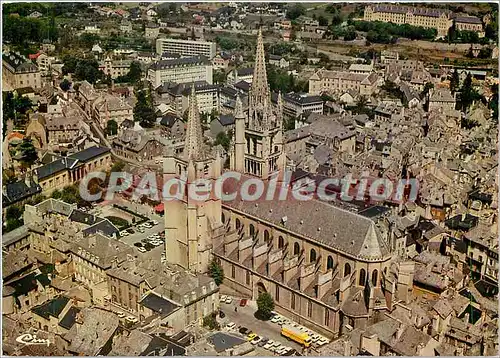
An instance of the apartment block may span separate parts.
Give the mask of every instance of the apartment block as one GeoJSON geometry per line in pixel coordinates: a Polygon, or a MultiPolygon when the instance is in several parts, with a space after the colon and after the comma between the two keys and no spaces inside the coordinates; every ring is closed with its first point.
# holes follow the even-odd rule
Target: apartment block
{"type": "Polygon", "coordinates": [[[2,83],[6,90],[10,89],[13,90],[24,87],[41,88],[41,79],[40,72],[37,65],[36,65],[18,53],[10,52],[5,52],[2,57],[2,74],[3,78],[2,83]]]}
{"type": "Polygon", "coordinates": [[[333,94],[340,94],[348,90],[352,89],[362,95],[370,95],[375,91],[379,77],[376,73],[367,74],[349,73],[351,72],[323,70],[323,69],[315,73],[309,80],[309,93],[315,95],[320,95],[325,92],[333,94]]]}
{"type": "Polygon", "coordinates": [[[156,40],[156,50],[159,55],[166,52],[171,53],[175,53],[179,54],[183,56],[204,56],[210,59],[214,58],[216,54],[216,44],[213,42],[200,41],[177,39],[165,38],[161,38],[156,40]]]}
{"type": "Polygon", "coordinates": [[[205,81],[211,85],[213,81],[213,67],[210,61],[205,56],[199,56],[195,57],[191,57],[166,60],[161,60],[151,65],[148,71],[147,78],[153,85],[156,88],[161,85],[168,82],[183,83],[187,83],[199,81],[205,81]]]}
{"type": "Polygon", "coordinates": [[[414,26],[420,26],[426,28],[433,28],[437,30],[437,37],[445,37],[453,23],[452,12],[448,10],[426,8],[420,7],[413,7],[385,4],[379,5],[370,5],[365,8],[364,17],[364,21],[374,21],[391,22],[395,24],[406,24],[414,26]]]}

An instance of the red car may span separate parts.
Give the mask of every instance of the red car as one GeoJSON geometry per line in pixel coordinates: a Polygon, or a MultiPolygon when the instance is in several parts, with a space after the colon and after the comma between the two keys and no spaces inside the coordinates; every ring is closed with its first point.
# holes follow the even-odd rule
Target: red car
{"type": "Polygon", "coordinates": [[[240,307],[242,307],[246,306],[247,302],[247,299],[241,299],[240,302],[240,307]]]}

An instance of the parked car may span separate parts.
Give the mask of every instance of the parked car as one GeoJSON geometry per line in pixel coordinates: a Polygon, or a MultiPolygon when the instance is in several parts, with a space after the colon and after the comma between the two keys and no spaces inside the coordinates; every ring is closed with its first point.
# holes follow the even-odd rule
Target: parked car
{"type": "Polygon", "coordinates": [[[258,337],[257,334],[256,334],[252,332],[248,334],[247,339],[247,340],[251,342],[254,338],[258,337]]]}
{"type": "Polygon", "coordinates": [[[121,312],[117,313],[117,314],[119,318],[124,318],[126,316],[125,313],[121,312]]]}
{"type": "Polygon", "coordinates": [[[269,340],[268,338],[264,337],[256,344],[260,347],[264,347],[266,345],[269,340]]]}
{"type": "Polygon", "coordinates": [[[239,330],[239,334],[240,333],[244,335],[247,335],[252,332],[247,328],[245,327],[241,327],[239,330]]]}
{"type": "Polygon", "coordinates": [[[132,323],[134,323],[138,322],[138,319],[132,316],[130,316],[126,318],[126,320],[132,323]]]}
{"type": "Polygon", "coordinates": [[[240,302],[240,304],[238,304],[242,307],[246,306],[247,302],[247,299],[241,299],[240,302]]]}
{"type": "Polygon", "coordinates": [[[270,350],[274,343],[274,341],[272,340],[268,340],[266,344],[262,347],[265,349],[270,350]]]}
{"type": "Polygon", "coordinates": [[[130,228],[126,230],[128,233],[133,234],[136,232],[131,228],[130,228]]]}
{"type": "Polygon", "coordinates": [[[145,247],[139,247],[138,250],[139,252],[144,253],[148,251],[145,247]]]}
{"type": "Polygon", "coordinates": [[[224,303],[227,297],[226,295],[222,295],[220,296],[220,300],[221,304],[223,301],[224,303]]]}
{"type": "Polygon", "coordinates": [[[232,302],[232,297],[228,296],[227,295],[225,302],[227,304],[231,304],[232,302]]]}
{"type": "Polygon", "coordinates": [[[253,345],[257,345],[262,339],[261,337],[257,336],[256,336],[249,342],[253,345]]]}
{"type": "Polygon", "coordinates": [[[133,246],[139,247],[143,247],[143,244],[139,242],[137,242],[133,244],[135,245],[133,246]]]}
{"type": "Polygon", "coordinates": [[[124,236],[123,237],[130,235],[129,234],[128,232],[124,230],[125,231],[120,232],[120,236],[124,236]]]}
{"type": "Polygon", "coordinates": [[[230,329],[234,329],[236,327],[235,323],[231,322],[227,324],[226,327],[230,329]]]}

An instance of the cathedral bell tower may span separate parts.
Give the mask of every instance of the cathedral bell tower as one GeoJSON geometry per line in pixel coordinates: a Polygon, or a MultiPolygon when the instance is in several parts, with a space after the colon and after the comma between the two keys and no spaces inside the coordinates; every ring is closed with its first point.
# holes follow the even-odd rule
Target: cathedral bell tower
{"type": "Polygon", "coordinates": [[[273,105],[271,101],[271,94],[267,79],[265,54],[261,28],[259,29],[255,62],[254,74],[249,96],[249,107],[245,114],[238,97],[235,112],[235,126],[234,149],[231,154],[231,169],[262,178],[267,179],[273,174],[279,171],[283,171],[285,167],[285,159],[282,126],[283,120],[283,107],[281,94],[278,95],[278,105],[273,105]]]}
{"type": "Polygon", "coordinates": [[[169,193],[163,193],[164,197],[169,194],[171,195],[165,200],[165,221],[166,259],[168,263],[177,264],[193,272],[206,272],[211,258],[212,244],[212,233],[222,226],[221,217],[222,212],[221,201],[210,194],[207,199],[201,199],[192,193],[194,186],[198,187],[202,179],[213,187],[216,179],[220,177],[222,170],[221,159],[218,153],[210,153],[209,149],[204,142],[194,85],[193,85],[189,99],[189,108],[184,149],[181,155],[170,154],[164,159],[164,181],[175,179],[177,183],[171,187],[169,193]]]}

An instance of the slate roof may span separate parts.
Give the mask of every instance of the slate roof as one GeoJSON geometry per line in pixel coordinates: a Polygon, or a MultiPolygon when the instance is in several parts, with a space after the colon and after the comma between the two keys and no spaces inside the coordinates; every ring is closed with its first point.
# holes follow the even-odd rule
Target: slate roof
{"type": "Polygon", "coordinates": [[[446,14],[448,18],[451,16],[452,12],[448,10],[444,10],[431,8],[417,7],[402,6],[396,5],[377,5],[373,7],[374,12],[382,12],[404,14],[409,13],[413,13],[414,15],[434,17],[439,17],[443,14],[446,14]]]}
{"type": "Polygon", "coordinates": [[[244,339],[237,337],[233,335],[221,332],[218,332],[207,338],[207,341],[213,345],[215,350],[219,353],[226,351],[226,350],[242,344],[246,342],[244,339]]]}
{"type": "Polygon", "coordinates": [[[172,128],[176,121],[179,120],[175,115],[169,114],[165,114],[167,115],[162,116],[160,122],[160,124],[165,126],[169,128],[172,128]]]}
{"type": "MultiPolygon", "coordinates": [[[[287,102],[289,102],[300,105],[303,105],[315,103],[319,103],[323,102],[323,101],[320,96],[311,95],[303,93],[290,93],[288,94],[284,94],[283,96],[283,100],[287,102]]],[[[275,94],[276,98],[277,100],[277,94],[275,94]]]]}
{"type": "Polygon", "coordinates": [[[477,17],[473,16],[458,16],[456,17],[455,18],[455,22],[463,23],[478,24],[482,24],[482,20],[477,17]]]}
{"type": "Polygon", "coordinates": [[[238,82],[233,86],[237,89],[239,89],[245,92],[249,92],[250,90],[251,84],[243,80],[238,82]]]}
{"type": "Polygon", "coordinates": [[[78,161],[75,159],[64,157],[61,158],[49,163],[35,169],[34,168],[34,172],[37,176],[39,180],[49,177],[58,173],[74,167],[78,161]]]}
{"type": "Polygon", "coordinates": [[[226,126],[233,125],[235,122],[235,118],[233,115],[229,114],[227,115],[221,115],[219,118],[219,122],[222,124],[220,125],[226,126]]]}
{"type": "Polygon", "coordinates": [[[74,209],[71,213],[68,219],[72,221],[90,225],[94,225],[94,224],[102,219],[95,216],[91,214],[86,213],[80,210],[74,209]]]}
{"type": "Polygon", "coordinates": [[[73,326],[75,322],[76,316],[81,310],[81,308],[75,307],[71,307],[61,320],[58,325],[69,330],[73,326]]]}
{"type": "Polygon", "coordinates": [[[91,160],[106,153],[110,152],[110,148],[105,147],[93,146],[82,151],[69,156],[69,158],[70,158],[76,159],[82,162],[86,162],[91,160]]]}
{"type": "Polygon", "coordinates": [[[180,307],[174,303],[157,295],[153,293],[150,293],[140,301],[141,305],[150,309],[155,312],[159,313],[165,316],[167,316],[174,311],[180,307]]]}
{"type": "Polygon", "coordinates": [[[113,236],[118,234],[119,232],[118,228],[112,224],[109,220],[105,219],[83,230],[83,234],[86,235],[90,235],[98,233],[101,233],[109,237],[113,237],[113,236]]]}
{"type": "Polygon", "coordinates": [[[7,184],[6,183],[2,198],[2,203],[4,207],[14,204],[26,198],[30,197],[39,193],[41,193],[42,189],[40,185],[34,183],[30,183],[30,186],[26,185],[25,180],[7,184]]]}
{"type": "MultiPolygon", "coordinates": [[[[7,233],[2,233],[2,238],[1,238],[3,246],[11,244],[31,235],[28,228],[25,224],[7,233]]],[[[5,255],[4,258],[5,260],[5,255]]]]}
{"type": "MultiPolygon", "coordinates": [[[[243,200],[239,194],[233,201],[225,201],[223,205],[255,217],[263,221],[306,237],[313,241],[351,255],[368,260],[381,260],[389,255],[388,247],[374,221],[362,216],[334,206],[327,202],[314,199],[302,201],[296,199],[290,192],[287,199],[276,205],[276,201],[268,200],[264,197],[252,202],[243,200]],[[308,217],[304,218],[303,213],[308,213],[308,217]]],[[[239,183],[232,181],[224,181],[224,191],[229,193],[240,192],[236,185],[241,185],[250,178],[243,175],[239,183]]]]}
{"type": "Polygon", "coordinates": [[[203,56],[197,56],[193,57],[186,57],[182,58],[174,59],[161,60],[151,65],[150,68],[154,70],[159,70],[172,67],[182,66],[186,66],[205,65],[209,64],[207,57],[203,56]]]}
{"type": "Polygon", "coordinates": [[[58,318],[59,316],[70,300],[69,298],[64,296],[60,296],[32,309],[32,312],[48,320],[50,316],[58,318]]]}
{"type": "Polygon", "coordinates": [[[6,62],[10,66],[15,69],[16,72],[34,72],[38,71],[38,66],[33,63],[20,54],[12,52],[6,52],[2,54],[2,60],[6,62]]]}
{"type": "Polygon", "coordinates": [[[237,69],[237,75],[240,76],[246,76],[253,75],[254,73],[254,67],[249,67],[247,68],[241,68],[237,69]]]}

